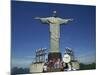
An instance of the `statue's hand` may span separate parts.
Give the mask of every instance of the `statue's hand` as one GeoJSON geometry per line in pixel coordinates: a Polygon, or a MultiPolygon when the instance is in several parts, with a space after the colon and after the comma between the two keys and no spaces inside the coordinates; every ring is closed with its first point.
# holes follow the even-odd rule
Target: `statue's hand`
{"type": "Polygon", "coordinates": [[[40,17],[36,17],[33,19],[40,19],[40,17]]]}
{"type": "Polygon", "coordinates": [[[73,19],[68,19],[69,21],[73,21],[73,19]]]}

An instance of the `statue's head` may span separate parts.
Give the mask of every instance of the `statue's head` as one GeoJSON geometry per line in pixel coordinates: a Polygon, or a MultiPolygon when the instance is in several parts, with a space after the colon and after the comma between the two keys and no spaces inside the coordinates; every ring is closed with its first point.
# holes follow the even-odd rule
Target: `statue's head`
{"type": "Polygon", "coordinates": [[[54,10],[53,13],[53,17],[57,17],[56,13],[58,12],[54,10]]]}

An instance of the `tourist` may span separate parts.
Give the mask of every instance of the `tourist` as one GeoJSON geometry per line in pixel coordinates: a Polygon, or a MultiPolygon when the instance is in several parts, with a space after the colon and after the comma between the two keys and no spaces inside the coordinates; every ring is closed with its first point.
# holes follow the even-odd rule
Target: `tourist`
{"type": "Polygon", "coordinates": [[[43,72],[47,72],[47,64],[45,63],[43,67],[43,72]]]}

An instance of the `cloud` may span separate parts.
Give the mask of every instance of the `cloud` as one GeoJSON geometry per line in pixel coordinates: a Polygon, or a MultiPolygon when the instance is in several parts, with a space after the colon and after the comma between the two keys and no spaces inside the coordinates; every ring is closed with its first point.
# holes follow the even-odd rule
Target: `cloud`
{"type": "Polygon", "coordinates": [[[21,58],[12,58],[11,63],[12,66],[10,67],[16,67],[14,66],[19,67],[23,67],[21,68],[29,67],[33,60],[33,59],[21,58]]]}
{"type": "Polygon", "coordinates": [[[88,64],[95,62],[96,62],[96,53],[94,52],[87,52],[83,54],[77,56],[76,59],[80,61],[79,62],[83,63],[88,64]]]}

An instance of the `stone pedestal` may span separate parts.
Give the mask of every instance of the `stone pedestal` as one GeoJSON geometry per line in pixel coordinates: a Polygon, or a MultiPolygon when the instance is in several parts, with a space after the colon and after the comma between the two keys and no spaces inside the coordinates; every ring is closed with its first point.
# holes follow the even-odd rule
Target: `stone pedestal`
{"type": "Polygon", "coordinates": [[[48,61],[50,60],[54,60],[53,59],[55,60],[60,59],[62,60],[62,56],[60,52],[50,52],[48,55],[48,61]]]}

